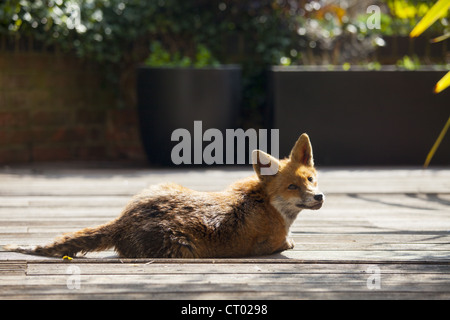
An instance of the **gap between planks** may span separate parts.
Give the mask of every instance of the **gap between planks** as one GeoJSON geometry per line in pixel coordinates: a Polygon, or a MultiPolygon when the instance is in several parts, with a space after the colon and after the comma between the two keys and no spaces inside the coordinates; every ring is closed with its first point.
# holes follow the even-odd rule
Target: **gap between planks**
{"type": "Polygon", "coordinates": [[[329,265],[352,264],[365,264],[369,265],[380,264],[417,265],[439,265],[450,266],[450,260],[433,261],[421,260],[408,261],[402,260],[315,260],[290,259],[274,258],[233,259],[176,259],[164,258],[146,259],[94,258],[76,258],[66,262],[61,259],[51,259],[21,260],[0,260],[0,266],[4,264],[64,264],[68,265],[73,264],[214,264],[288,264],[300,264],[304,265],[323,264],[329,265]]]}

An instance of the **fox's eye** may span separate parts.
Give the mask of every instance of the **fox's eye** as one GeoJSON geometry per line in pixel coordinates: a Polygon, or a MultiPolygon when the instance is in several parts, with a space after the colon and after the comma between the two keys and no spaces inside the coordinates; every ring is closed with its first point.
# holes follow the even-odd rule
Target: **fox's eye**
{"type": "Polygon", "coordinates": [[[309,177],[307,178],[309,182],[313,182],[313,177],[309,177]]]}
{"type": "Polygon", "coordinates": [[[294,190],[298,188],[296,185],[292,184],[291,183],[288,187],[289,190],[294,190]]]}

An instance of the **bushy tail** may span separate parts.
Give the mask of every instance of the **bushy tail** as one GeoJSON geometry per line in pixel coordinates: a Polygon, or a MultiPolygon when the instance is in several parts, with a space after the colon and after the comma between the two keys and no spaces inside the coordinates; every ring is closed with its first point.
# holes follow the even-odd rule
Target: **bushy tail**
{"type": "Polygon", "coordinates": [[[84,254],[88,252],[105,250],[114,246],[113,237],[113,226],[111,222],[107,224],[92,228],[86,228],[76,232],[63,235],[62,237],[55,240],[52,244],[45,246],[37,246],[33,248],[28,248],[12,245],[4,246],[4,250],[29,254],[56,257],[61,257],[65,256],[74,257],[78,253],[84,254]]]}

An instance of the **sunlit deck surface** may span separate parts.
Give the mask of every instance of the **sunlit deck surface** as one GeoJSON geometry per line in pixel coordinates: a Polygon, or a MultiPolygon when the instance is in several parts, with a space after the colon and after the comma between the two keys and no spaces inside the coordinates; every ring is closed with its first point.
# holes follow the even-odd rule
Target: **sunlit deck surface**
{"type": "MultiPolygon", "coordinates": [[[[119,259],[113,251],[91,254],[71,261],[6,252],[0,248],[0,299],[286,299],[450,299],[450,168],[421,169],[417,168],[319,168],[319,184],[326,197],[325,205],[318,211],[302,211],[291,229],[296,245],[294,249],[270,256],[244,259],[200,259],[196,260],[166,259],[119,259]]],[[[132,195],[149,185],[164,182],[176,182],[200,191],[216,191],[224,188],[235,180],[252,174],[251,168],[211,168],[169,169],[123,168],[107,165],[60,165],[26,166],[0,169],[0,246],[8,244],[31,245],[48,243],[56,236],[85,227],[98,225],[115,218],[132,195]]]]}

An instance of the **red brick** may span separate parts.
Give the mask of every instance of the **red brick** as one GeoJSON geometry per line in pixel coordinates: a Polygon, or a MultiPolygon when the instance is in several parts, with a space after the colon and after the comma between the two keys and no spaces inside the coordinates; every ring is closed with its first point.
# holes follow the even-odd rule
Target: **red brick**
{"type": "Polygon", "coordinates": [[[2,102],[0,105],[0,109],[5,110],[12,110],[23,109],[27,108],[32,105],[32,101],[33,101],[29,96],[29,92],[24,92],[20,90],[12,90],[8,91],[5,91],[1,94],[3,95],[2,102]]]}
{"type": "Polygon", "coordinates": [[[56,73],[52,75],[53,84],[54,88],[71,88],[77,87],[78,83],[75,80],[72,74],[73,73],[56,73]]]}
{"type": "Polygon", "coordinates": [[[27,64],[21,67],[21,69],[23,69],[30,73],[35,73],[39,74],[44,73],[48,73],[51,68],[54,57],[52,54],[29,54],[29,53],[24,56],[22,61],[27,64]]]}
{"type": "Polygon", "coordinates": [[[84,67],[81,59],[78,58],[74,56],[68,55],[55,55],[53,60],[52,62],[52,66],[53,70],[59,73],[65,74],[68,72],[70,72],[86,69],[84,70],[89,71],[89,68],[84,67]]]}
{"type": "Polygon", "coordinates": [[[30,75],[24,74],[11,74],[5,77],[3,75],[2,86],[3,88],[9,90],[30,90],[32,86],[32,78],[30,75]]]}
{"type": "Polygon", "coordinates": [[[98,145],[96,146],[80,146],[75,148],[75,156],[77,160],[104,160],[106,157],[106,147],[102,145],[98,145]]]}
{"type": "Polygon", "coordinates": [[[27,92],[20,93],[25,97],[26,102],[26,106],[31,108],[31,109],[35,110],[47,107],[56,108],[54,99],[55,95],[52,88],[43,88],[31,90],[27,92]]]}
{"type": "Polygon", "coordinates": [[[4,164],[19,163],[29,162],[31,160],[29,148],[25,146],[20,146],[22,147],[6,148],[0,148],[0,164],[4,164]]]}
{"type": "Polygon", "coordinates": [[[146,159],[140,143],[139,123],[136,109],[105,109],[116,105],[116,97],[113,91],[102,83],[96,66],[84,63],[75,57],[59,54],[35,53],[31,52],[19,53],[7,53],[1,52],[0,60],[0,161],[46,161],[122,159],[146,159]]]}
{"type": "Polygon", "coordinates": [[[77,123],[88,124],[104,124],[106,120],[106,113],[104,110],[88,109],[78,109],[76,113],[76,121],[77,123]]]}
{"type": "Polygon", "coordinates": [[[28,129],[19,129],[17,130],[13,129],[9,129],[5,130],[0,128],[0,146],[17,145],[19,144],[26,145],[31,141],[31,137],[30,132],[28,129]]]}
{"type": "Polygon", "coordinates": [[[117,141],[123,141],[131,143],[136,142],[140,142],[140,139],[139,128],[133,127],[111,127],[113,128],[109,128],[107,134],[108,140],[117,141]]]}
{"type": "Polygon", "coordinates": [[[110,147],[110,151],[111,157],[115,160],[127,160],[144,161],[146,160],[146,156],[141,145],[113,145],[111,146],[110,147]]]}
{"type": "Polygon", "coordinates": [[[133,125],[137,126],[139,124],[137,110],[132,108],[126,108],[128,109],[114,110],[109,110],[109,117],[112,125],[117,126],[126,126],[133,125]]]}
{"type": "Polygon", "coordinates": [[[76,142],[79,138],[75,135],[73,130],[68,128],[63,127],[59,127],[55,129],[49,129],[50,134],[48,137],[48,142],[76,142]]]}
{"type": "Polygon", "coordinates": [[[82,128],[75,128],[64,126],[58,127],[34,127],[31,129],[32,137],[32,141],[39,144],[46,143],[53,143],[57,142],[66,143],[77,142],[81,142],[85,141],[87,136],[86,129],[82,128]]]}
{"type": "Polygon", "coordinates": [[[16,52],[7,57],[11,63],[11,64],[15,66],[17,70],[30,71],[34,69],[35,61],[39,59],[37,55],[33,53],[29,52],[16,52]]]}
{"type": "Polygon", "coordinates": [[[31,119],[30,121],[33,126],[41,126],[60,125],[64,126],[70,124],[72,120],[71,112],[67,110],[62,111],[50,110],[51,111],[44,110],[40,110],[31,114],[31,119]]]}
{"type": "MultiPolygon", "coordinates": [[[[7,92],[4,91],[0,85],[0,107],[3,111],[6,107],[7,101],[7,92]]],[[[0,78],[1,80],[1,75],[0,78]]]]}
{"type": "Polygon", "coordinates": [[[32,161],[62,161],[73,160],[73,158],[70,146],[64,145],[38,145],[32,147],[32,161]]]}
{"type": "Polygon", "coordinates": [[[17,127],[22,127],[27,126],[28,122],[28,112],[26,111],[12,111],[10,112],[6,111],[2,111],[1,113],[0,111],[0,128],[17,127]]]}
{"type": "Polygon", "coordinates": [[[86,137],[88,141],[93,142],[101,142],[99,141],[105,142],[106,137],[105,133],[105,129],[106,130],[104,125],[100,125],[102,126],[93,126],[89,128],[88,128],[86,137]]]}

